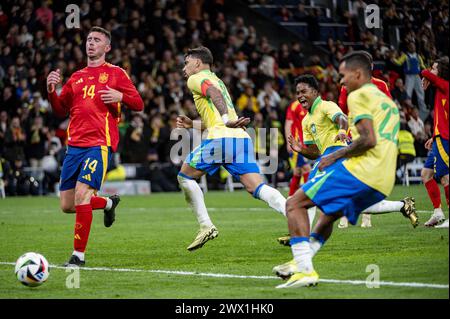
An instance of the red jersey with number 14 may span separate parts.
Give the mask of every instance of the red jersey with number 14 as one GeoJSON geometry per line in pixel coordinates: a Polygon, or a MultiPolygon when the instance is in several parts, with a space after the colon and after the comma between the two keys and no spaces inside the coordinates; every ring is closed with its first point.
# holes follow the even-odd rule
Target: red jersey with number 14
{"type": "Polygon", "coordinates": [[[109,146],[116,152],[119,140],[118,123],[120,121],[121,103],[115,103],[105,104],[101,98],[100,90],[107,90],[107,86],[123,93],[122,103],[132,110],[137,111],[143,111],[143,101],[128,75],[122,68],[105,62],[103,65],[96,67],[87,67],[72,74],[72,75],[63,87],[59,98],[55,92],[49,93],[49,100],[56,115],[64,118],[69,112],[70,118],[69,126],[67,130],[68,140],[68,145],[78,147],[109,146]]]}

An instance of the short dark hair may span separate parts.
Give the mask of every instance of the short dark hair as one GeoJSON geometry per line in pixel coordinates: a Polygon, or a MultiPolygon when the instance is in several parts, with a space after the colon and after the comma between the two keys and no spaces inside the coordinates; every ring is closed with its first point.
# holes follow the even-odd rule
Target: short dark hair
{"type": "Polygon", "coordinates": [[[93,32],[98,32],[104,34],[108,39],[110,43],[111,41],[111,33],[107,30],[103,28],[98,26],[95,26],[91,28],[88,33],[89,34],[93,32]]]}
{"type": "Polygon", "coordinates": [[[212,66],[213,62],[213,56],[210,50],[204,46],[200,46],[200,47],[189,49],[188,50],[185,56],[186,57],[191,56],[195,58],[199,59],[205,64],[212,66]]]}
{"type": "Polygon", "coordinates": [[[370,54],[368,52],[364,51],[354,51],[352,52],[347,54],[341,59],[340,63],[346,62],[346,67],[347,67],[355,69],[358,68],[362,69],[369,77],[371,77],[372,71],[372,58],[370,54]]]}
{"type": "Polygon", "coordinates": [[[295,86],[296,86],[300,83],[304,83],[310,86],[311,88],[317,90],[315,91],[319,91],[319,84],[317,80],[313,75],[309,74],[305,74],[300,76],[295,79],[295,86]]]}
{"type": "Polygon", "coordinates": [[[438,63],[438,76],[444,79],[445,80],[449,81],[449,58],[448,56],[444,56],[435,61],[438,63]]]}

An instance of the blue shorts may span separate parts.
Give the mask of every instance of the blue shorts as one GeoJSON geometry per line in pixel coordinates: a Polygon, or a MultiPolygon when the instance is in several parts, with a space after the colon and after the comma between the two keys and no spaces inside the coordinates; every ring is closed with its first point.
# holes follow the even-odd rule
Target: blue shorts
{"type": "Polygon", "coordinates": [[[438,136],[434,139],[432,147],[432,151],[434,155],[434,166],[435,178],[440,179],[444,176],[449,174],[449,141],[438,136]]]}
{"type": "MultiPolygon", "coordinates": [[[[340,149],[345,146],[329,146],[319,158],[317,158],[313,166],[310,174],[310,178],[314,177],[317,173],[318,169],[318,166],[322,157],[334,152],[340,149]]],[[[344,158],[340,158],[342,159],[337,160],[337,162],[341,162],[346,159],[344,158]]]]}
{"type": "Polygon", "coordinates": [[[210,176],[218,170],[221,165],[231,174],[239,180],[239,176],[248,173],[261,173],[255,159],[252,141],[250,138],[221,138],[217,139],[206,139],[186,157],[185,163],[196,169],[207,172],[210,176]]]}
{"type": "Polygon", "coordinates": [[[434,170],[435,157],[432,149],[428,153],[428,155],[424,165],[424,167],[428,169],[432,169],[434,170]]]}
{"type": "Polygon", "coordinates": [[[105,146],[85,147],[87,148],[68,146],[63,163],[60,184],[60,191],[63,191],[75,188],[76,182],[78,181],[88,185],[97,190],[99,190],[102,184],[108,168],[108,166],[112,159],[112,153],[110,148],[105,146]]]}
{"type": "Polygon", "coordinates": [[[295,152],[296,153],[290,153],[289,156],[289,162],[292,168],[300,168],[308,164],[305,158],[301,155],[295,152]]]}
{"type": "Polygon", "coordinates": [[[350,223],[355,225],[361,212],[367,208],[383,200],[386,196],[380,192],[367,185],[352,175],[343,165],[343,161],[339,161],[329,166],[323,171],[317,173],[316,176],[308,180],[301,188],[310,199],[327,215],[332,215],[340,213],[347,217],[350,223]]]}

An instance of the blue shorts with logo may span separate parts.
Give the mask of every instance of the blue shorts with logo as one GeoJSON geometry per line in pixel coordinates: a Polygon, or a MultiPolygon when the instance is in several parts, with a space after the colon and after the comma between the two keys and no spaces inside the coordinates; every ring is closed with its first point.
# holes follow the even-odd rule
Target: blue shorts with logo
{"type": "MultiPolygon", "coordinates": [[[[340,149],[345,146],[329,146],[319,158],[317,158],[313,166],[310,174],[310,178],[314,177],[317,174],[318,170],[318,166],[322,157],[334,152],[340,149]]],[[[344,158],[340,158],[342,159],[338,159],[337,162],[341,162],[346,159],[344,158]]]]}
{"type": "Polygon", "coordinates": [[[301,187],[307,196],[327,215],[332,215],[340,213],[347,217],[350,223],[355,225],[361,212],[367,208],[383,200],[386,196],[380,192],[367,185],[352,175],[344,166],[345,161],[339,161],[332,164],[323,171],[318,171],[316,175],[301,187]]]}
{"type": "Polygon", "coordinates": [[[184,162],[196,169],[207,172],[211,176],[222,166],[238,180],[240,175],[251,173],[260,173],[254,154],[253,144],[251,138],[220,138],[216,139],[209,139],[203,140],[201,144],[190,153],[184,162]]]}
{"type": "Polygon", "coordinates": [[[99,190],[102,184],[108,168],[108,166],[112,159],[112,152],[110,147],[103,146],[87,147],[86,148],[69,146],[68,147],[63,163],[60,182],[60,191],[63,191],[75,188],[76,182],[78,181],[88,185],[97,190],[99,190]]]}

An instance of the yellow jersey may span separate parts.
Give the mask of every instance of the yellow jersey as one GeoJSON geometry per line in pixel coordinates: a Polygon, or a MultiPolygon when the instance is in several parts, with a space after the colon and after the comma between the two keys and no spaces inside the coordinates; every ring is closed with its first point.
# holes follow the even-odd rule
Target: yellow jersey
{"type": "Polygon", "coordinates": [[[342,163],[350,173],[367,185],[388,196],[392,191],[395,181],[396,166],[398,150],[398,140],[400,125],[400,119],[398,107],[393,101],[378,89],[375,85],[369,83],[364,85],[360,88],[350,93],[348,97],[349,119],[350,127],[353,141],[355,141],[360,137],[355,125],[362,119],[371,119],[376,137],[377,141],[376,146],[367,151],[362,155],[350,158],[342,163]]]}
{"type": "Polygon", "coordinates": [[[207,139],[215,139],[228,137],[241,138],[250,138],[248,134],[241,128],[230,128],[226,127],[217,108],[214,105],[210,98],[206,96],[205,84],[212,85],[221,91],[228,108],[228,116],[229,120],[234,120],[238,119],[236,112],[229,94],[224,84],[214,73],[209,70],[203,70],[190,76],[187,81],[187,85],[193,95],[194,102],[201,119],[208,131],[207,139]]]}
{"type": "Polygon", "coordinates": [[[328,147],[333,146],[344,146],[347,145],[339,140],[335,142],[334,140],[337,135],[340,127],[334,122],[337,116],[344,114],[337,104],[331,101],[322,100],[320,96],[315,99],[313,104],[305,116],[302,121],[303,137],[303,141],[305,145],[312,144],[316,144],[321,154],[323,154],[328,147]]]}

